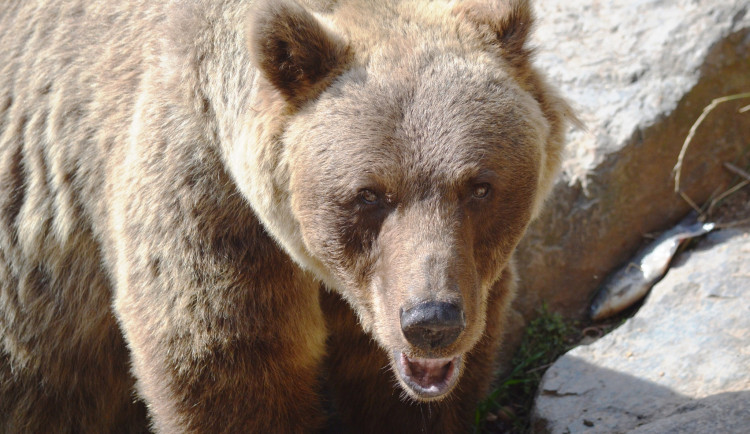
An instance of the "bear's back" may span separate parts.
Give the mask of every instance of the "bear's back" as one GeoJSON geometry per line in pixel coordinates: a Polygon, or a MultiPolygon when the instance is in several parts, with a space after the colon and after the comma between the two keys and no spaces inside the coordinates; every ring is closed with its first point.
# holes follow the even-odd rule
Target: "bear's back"
{"type": "Polygon", "coordinates": [[[0,18],[0,202],[0,420],[9,432],[40,432],[51,426],[77,426],[83,431],[93,426],[116,426],[133,417],[143,422],[145,410],[128,399],[133,381],[128,372],[128,353],[111,310],[110,278],[102,266],[100,242],[97,235],[107,202],[105,175],[110,160],[116,159],[124,142],[141,73],[139,62],[145,44],[133,42],[138,30],[124,23],[131,22],[133,12],[118,11],[115,3],[70,1],[56,2],[17,1],[3,3],[0,18]],[[76,394],[61,402],[53,395],[58,390],[78,390],[83,395],[105,390],[111,395],[84,403],[90,410],[91,420],[61,420],[77,412],[51,408],[69,405],[72,410],[82,405],[76,394]],[[68,370],[73,366],[99,374],[85,377],[68,370]]]}

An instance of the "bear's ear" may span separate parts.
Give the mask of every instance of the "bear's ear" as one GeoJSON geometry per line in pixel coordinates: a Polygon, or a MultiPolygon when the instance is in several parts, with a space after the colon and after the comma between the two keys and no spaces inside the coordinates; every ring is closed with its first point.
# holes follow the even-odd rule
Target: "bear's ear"
{"type": "Polygon", "coordinates": [[[502,56],[514,66],[523,67],[528,60],[532,52],[526,45],[527,39],[532,29],[534,22],[534,15],[528,0],[469,0],[458,4],[453,10],[454,14],[468,21],[480,30],[487,38],[488,42],[500,50],[502,56]]]}
{"type": "Polygon", "coordinates": [[[328,29],[313,15],[293,0],[267,0],[259,2],[250,14],[247,32],[247,40],[248,46],[257,66],[267,80],[292,104],[299,104],[314,97],[330,83],[331,78],[340,73],[350,57],[349,47],[342,38],[328,29]]]}

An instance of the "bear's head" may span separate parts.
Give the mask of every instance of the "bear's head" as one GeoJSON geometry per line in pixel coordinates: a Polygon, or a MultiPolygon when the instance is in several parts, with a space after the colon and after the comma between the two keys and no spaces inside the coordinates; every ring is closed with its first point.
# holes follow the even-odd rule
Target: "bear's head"
{"type": "Polygon", "coordinates": [[[358,315],[361,323],[390,356],[393,371],[409,395],[422,401],[442,398],[458,383],[464,357],[483,335],[488,294],[510,260],[512,252],[546,195],[559,165],[567,105],[550,90],[530,64],[526,40],[533,19],[528,4],[522,0],[473,2],[349,1],[331,2],[315,13],[293,1],[263,1],[253,12],[248,29],[248,46],[260,73],[255,79],[254,101],[244,157],[249,161],[243,190],[268,229],[296,261],[342,295],[358,315]]]}

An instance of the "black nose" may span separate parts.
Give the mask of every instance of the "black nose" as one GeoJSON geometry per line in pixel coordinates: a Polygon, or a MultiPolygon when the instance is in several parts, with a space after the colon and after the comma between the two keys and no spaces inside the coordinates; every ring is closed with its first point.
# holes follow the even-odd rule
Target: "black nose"
{"type": "Polygon", "coordinates": [[[430,301],[422,303],[406,310],[401,309],[400,321],[403,334],[409,343],[423,350],[435,350],[446,347],[453,343],[465,327],[464,315],[461,308],[451,303],[430,301]]]}

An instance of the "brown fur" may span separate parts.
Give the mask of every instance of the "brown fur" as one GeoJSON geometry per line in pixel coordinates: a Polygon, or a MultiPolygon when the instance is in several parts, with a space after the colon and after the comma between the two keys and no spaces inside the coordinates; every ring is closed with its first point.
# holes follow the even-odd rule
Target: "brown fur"
{"type": "Polygon", "coordinates": [[[558,168],[568,108],[531,65],[525,42],[532,20],[524,0],[455,2],[341,0],[320,2],[213,0],[163,2],[29,1],[6,2],[0,15],[0,294],[0,430],[4,432],[141,432],[149,427],[160,432],[309,432],[324,425],[320,391],[329,390],[338,416],[349,430],[461,432],[490,382],[513,286],[512,252],[531,218],[536,215],[558,168]],[[463,308],[467,326],[456,342],[432,355],[411,346],[400,333],[399,310],[425,299],[458,302],[463,308]],[[459,386],[442,401],[430,402],[396,381],[393,351],[416,357],[465,356],[459,386]],[[492,187],[484,199],[471,196],[478,183],[492,187]],[[364,189],[378,195],[374,205],[362,201],[364,189]]]}

